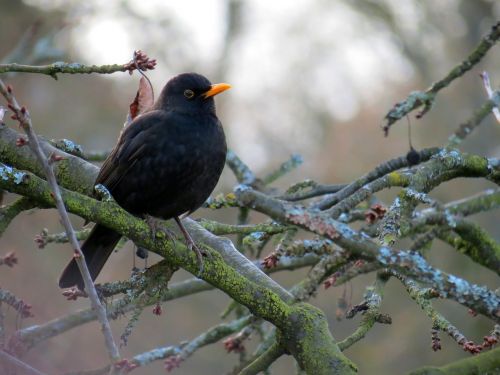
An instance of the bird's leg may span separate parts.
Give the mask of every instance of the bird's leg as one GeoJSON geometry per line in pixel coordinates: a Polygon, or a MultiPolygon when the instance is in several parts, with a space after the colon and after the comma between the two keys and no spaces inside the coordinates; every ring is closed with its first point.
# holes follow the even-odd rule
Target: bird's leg
{"type": "Polygon", "coordinates": [[[203,260],[203,256],[208,254],[200,249],[196,244],[189,233],[185,228],[182,223],[180,218],[176,216],[174,219],[176,222],[185,238],[187,246],[189,249],[194,251],[197,257],[199,268],[198,277],[200,277],[203,272],[203,266],[204,268],[203,260]]]}

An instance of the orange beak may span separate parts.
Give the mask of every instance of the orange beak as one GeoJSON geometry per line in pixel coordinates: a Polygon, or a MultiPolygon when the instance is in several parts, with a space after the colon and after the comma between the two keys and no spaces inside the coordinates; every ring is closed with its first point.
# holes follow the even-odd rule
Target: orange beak
{"type": "Polygon", "coordinates": [[[221,83],[217,84],[213,84],[209,90],[203,94],[205,98],[205,99],[216,95],[231,88],[232,86],[226,83],[221,83]]]}

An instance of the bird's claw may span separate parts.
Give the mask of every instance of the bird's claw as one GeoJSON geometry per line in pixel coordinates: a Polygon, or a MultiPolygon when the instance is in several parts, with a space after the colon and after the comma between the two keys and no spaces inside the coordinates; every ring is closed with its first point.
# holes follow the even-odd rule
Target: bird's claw
{"type": "Polygon", "coordinates": [[[161,226],[160,220],[153,217],[149,215],[145,215],[145,222],[147,223],[151,230],[152,236],[151,236],[153,240],[161,236],[160,233],[161,233],[168,238],[174,242],[176,238],[176,236],[174,232],[162,225],[161,226]]]}

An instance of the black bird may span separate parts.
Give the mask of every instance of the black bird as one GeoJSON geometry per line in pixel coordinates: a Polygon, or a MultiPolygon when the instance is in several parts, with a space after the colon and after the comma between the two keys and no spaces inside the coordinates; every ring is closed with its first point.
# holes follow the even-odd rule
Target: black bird
{"type": "MultiPolygon", "coordinates": [[[[201,206],[215,188],[224,166],[227,148],[222,126],[216,115],[214,96],[232,87],[224,83],[212,85],[208,79],[196,73],[183,73],[169,80],[151,109],[134,119],[122,132],[115,147],[104,162],[95,183],[105,186],[119,205],[129,212],[140,217],[150,216],[165,219],[175,218],[188,242],[192,241],[179,220],[179,215],[191,213],[201,206]]],[[[121,237],[120,234],[100,224],[96,224],[82,246],[83,251],[92,279],[96,278],[121,237]]],[[[83,280],[74,258],[67,266],[60,277],[59,285],[62,289],[76,285],[83,291],[83,280]]]]}

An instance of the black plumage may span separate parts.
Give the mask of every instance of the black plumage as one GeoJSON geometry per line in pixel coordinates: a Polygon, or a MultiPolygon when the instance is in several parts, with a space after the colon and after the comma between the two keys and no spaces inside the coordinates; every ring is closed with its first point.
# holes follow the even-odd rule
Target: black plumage
{"type": "MultiPolygon", "coordinates": [[[[212,85],[204,76],[194,73],[185,73],[172,78],[164,87],[158,99],[150,110],[138,117],[123,130],[115,147],[103,164],[95,183],[106,187],[118,204],[131,213],[140,217],[147,215],[164,219],[176,218],[180,215],[193,212],[203,204],[215,187],[224,166],[227,148],[224,133],[215,111],[214,95],[229,88],[227,84],[212,85]]],[[[82,246],[92,279],[96,278],[121,237],[118,233],[97,223],[82,246]]],[[[83,281],[74,258],[64,270],[58,285],[63,288],[76,285],[83,290],[83,281]]]]}

